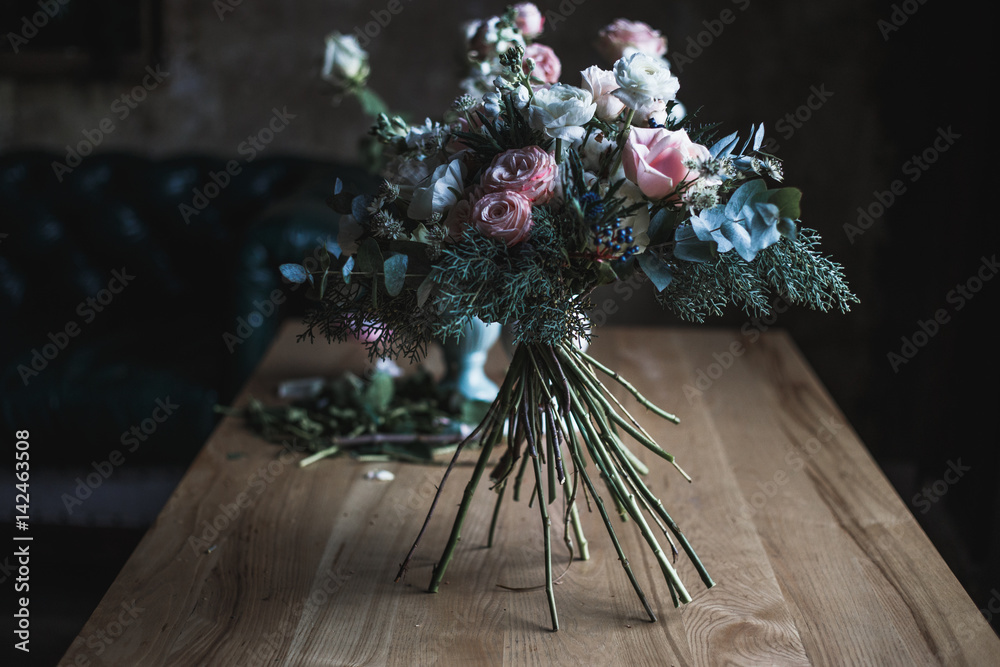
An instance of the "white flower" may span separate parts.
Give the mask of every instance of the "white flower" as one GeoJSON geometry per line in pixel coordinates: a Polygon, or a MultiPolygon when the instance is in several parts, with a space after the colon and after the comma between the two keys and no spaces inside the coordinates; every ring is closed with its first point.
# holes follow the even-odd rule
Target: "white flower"
{"type": "Polygon", "coordinates": [[[620,88],[612,93],[632,109],[638,109],[653,100],[673,100],[679,88],[679,80],[672,75],[666,63],[660,59],[638,51],[618,60],[614,66],[614,76],[620,88]]]}
{"type": "Polygon", "coordinates": [[[644,205],[622,222],[623,225],[631,227],[634,239],[633,244],[637,249],[637,253],[643,252],[649,244],[649,238],[648,234],[650,219],[647,200],[637,186],[627,180],[616,193],[616,197],[621,197],[625,199],[624,208],[640,202],[644,205]]]}
{"type": "Polygon", "coordinates": [[[531,126],[543,132],[549,137],[572,141],[581,139],[586,133],[582,126],[593,118],[597,107],[590,92],[573,86],[557,83],[547,89],[541,88],[535,91],[534,97],[529,108],[529,119],[531,126]]]}
{"type": "Polygon", "coordinates": [[[581,72],[582,78],[582,88],[591,92],[597,107],[596,114],[599,119],[606,121],[614,121],[625,107],[624,103],[612,94],[619,86],[615,78],[614,73],[596,66],[591,66],[581,72]]]}
{"type": "Polygon", "coordinates": [[[643,125],[647,127],[661,126],[665,125],[667,118],[666,103],[661,99],[652,99],[641,105],[636,111],[636,119],[643,125]]]}
{"type": "Polygon", "coordinates": [[[367,52],[362,49],[354,35],[343,35],[338,32],[333,32],[326,37],[326,47],[321,75],[323,79],[344,90],[363,85],[367,79],[370,72],[367,52]]]}
{"type": "Polygon", "coordinates": [[[602,132],[593,132],[582,142],[579,140],[573,144],[572,148],[576,150],[580,157],[584,169],[593,172],[599,172],[602,161],[608,152],[614,150],[617,146],[616,142],[612,141],[602,132]]]}
{"type": "Polygon", "coordinates": [[[523,110],[527,107],[531,97],[531,94],[527,87],[522,84],[514,91],[512,99],[515,107],[520,110],[523,110]]]}
{"type": "Polygon", "coordinates": [[[496,16],[483,20],[473,21],[465,24],[464,28],[468,53],[471,59],[475,61],[481,61],[488,60],[503,53],[508,49],[516,44],[525,47],[524,39],[516,27],[505,25],[501,26],[501,18],[496,16]]]}
{"type": "Polygon", "coordinates": [[[486,94],[483,98],[484,106],[484,113],[490,120],[495,120],[499,117],[501,110],[501,97],[499,93],[494,91],[486,94]]]}
{"type": "Polygon", "coordinates": [[[416,220],[427,220],[434,213],[444,214],[448,209],[456,203],[463,193],[466,168],[461,159],[455,159],[450,162],[437,167],[428,179],[415,187],[412,199],[407,211],[409,217],[416,220]]]}

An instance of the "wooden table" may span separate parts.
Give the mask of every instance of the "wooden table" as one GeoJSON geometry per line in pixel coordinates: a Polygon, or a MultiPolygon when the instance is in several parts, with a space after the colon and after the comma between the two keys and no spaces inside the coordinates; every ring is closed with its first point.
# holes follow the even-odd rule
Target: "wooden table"
{"type": "MultiPolygon", "coordinates": [[[[544,583],[542,540],[537,509],[506,501],[494,549],[484,547],[494,495],[482,484],[440,594],[425,593],[432,565],[441,551],[470,468],[457,468],[405,583],[393,584],[396,569],[414,537],[444,469],[432,465],[359,463],[343,457],[298,469],[295,455],[254,438],[233,418],[218,427],[64,658],[62,665],[489,665],[981,665],[1000,664],[1000,642],[785,334],[771,331],[755,341],[736,332],[705,329],[603,329],[594,342],[591,353],[623,374],[656,403],[681,415],[677,427],[644,412],[643,424],[695,479],[689,485],[664,461],[635,450],[652,468],[648,482],[681,524],[718,584],[706,591],[688,562],[677,559],[695,601],[675,610],[657,566],[638,532],[624,524],[617,532],[659,619],[650,624],[632,591],[597,514],[583,513],[592,559],[573,562],[555,589],[562,629],[551,633],[544,590],[512,591],[544,583]],[[381,467],[396,473],[392,482],[366,480],[365,471],[381,467]]],[[[241,396],[272,400],[279,380],[365,368],[358,345],[296,344],[294,324],[286,327],[241,396]]],[[[503,351],[497,346],[489,362],[494,375],[502,374],[503,351]]],[[[562,572],[568,558],[560,550],[556,570],[562,572]]]]}

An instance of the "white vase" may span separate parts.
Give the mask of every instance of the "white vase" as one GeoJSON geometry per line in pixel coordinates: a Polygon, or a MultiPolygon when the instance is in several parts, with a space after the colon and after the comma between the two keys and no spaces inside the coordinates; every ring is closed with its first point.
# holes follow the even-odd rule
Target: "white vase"
{"type": "Polygon", "coordinates": [[[468,399],[492,402],[499,392],[498,386],[488,378],[485,372],[485,365],[489,351],[499,338],[502,326],[498,323],[487,323],[474,317],[465,328],[458,340],[450,339],[442,344],[446,369],[445,377],[440,385],[447,390],[456,390],[468,399]]]}

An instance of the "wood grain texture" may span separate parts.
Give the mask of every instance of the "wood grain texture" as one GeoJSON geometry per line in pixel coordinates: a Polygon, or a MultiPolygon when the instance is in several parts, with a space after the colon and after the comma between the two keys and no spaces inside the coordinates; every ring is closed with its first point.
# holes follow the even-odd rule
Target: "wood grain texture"
{"type": "MultiPolygon", "coordinates": [[[[550,633],[544,590],[513,591],[544,583],[542,536],[538,509],[506,499],[494,549],[484,548],[494,497],[483,483],[472,506],[463,536],[439,595],[424,592],[472,468],[456,468],[405,583],[392,582],[444,470],[430,465],[357,463],[345,457],[298,469],[295,455],[253,438],[237,420],[226,419],[214,433],[60,664],[106,665],[654,665],[989,665],[999,660],[1000,643],[785,334],[772,331],[756,340],[728,331],[705,329],[607,329],[594,342],[592,354],[631,380],[648,397],[683,418],[677,427],[636,409],[645,427],[695,478],[690,485],[663,461],[633,448],[652,469],[647,482],[687,533],[718,585],[706,591],[690,563],[677,560],[695,601],[676,610],[654,560],[633,524],[615,525],[621,541],[659,620],[647,622],[596,513],[582,512],[592,560],[568,565],[565,549],[555,550],[561,630],[550,633]],[[396,473],[393,482],[365,481],[363,473],[378,466],[396,473]]],[[[360,347],[296,344],[289,324],[239,399],[270,398],[280,379],[362,370],[366,364],[360,347]]],[[[502,374],[504,356],[499,346],[490,357],[492,375],[502,374]]],[[[561,546],[561,526],[555,530],[553,544],[561,546]]]]}

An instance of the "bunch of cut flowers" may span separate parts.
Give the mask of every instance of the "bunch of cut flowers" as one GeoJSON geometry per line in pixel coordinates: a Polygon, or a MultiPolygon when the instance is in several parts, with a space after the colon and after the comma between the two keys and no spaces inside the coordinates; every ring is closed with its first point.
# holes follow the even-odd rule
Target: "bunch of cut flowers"
{"type": "MultiPolygon", "coordinates": [[[[682,550],[708,587],[714,582],[677,523],[644,480],[647,468],[629,447],[644,447],[689,477],[605,385],[618,382],[645,410],[674,423],[678,418],[645,399],[634,386],[574,343],[590,336],[587,317],[594,288],[641,275],[649,280],[660,304],[684,319],[698,322],[732,304],[752,314],[765,314],[775,297],[820,310],[847,311],[854,300],[839,265],[820,254],[818,233],[800,225],[800,190],[780,186],[782,168],[776,157],[762,152],[763,124],[743,139],[688,116],[676,99],[680,84],[664,57],[666,40],[646,24],[620,19],[600,32],[598,46],[611,68],[589,67],[568,81],[553,50],[538,42],[545,20],[535,5],[524,3],[466,27],[468,76],[461,82],[462,93],[439,119],[416,124],[379,110],[371,134],[383,145],[383,182],[376,192],[356,193],[338,181],[330,203],[342,215],[338,237],[328,243],[318,270],[283,264],[286,279],[308,283],[315,302],[302,337],[344,341],[362,332],[370,356],[422,358],[430,342],[459,336],[473,318],[511,326],[515,347],[502,387],[479,426],[460,444],[397,578],[403,576],[456,461],[467,444],[479,444],[479,456],[428,589],[437,591],[459,541],[472,498],[485,475],[496,495],[490,543],[503,498],[512,491],[516,499],[527,475],[543,529],[547,599],[553,630],[558,628],[552,564],[552,526],[561,524],[565,543],[582,559],[589,556],[577,509],[583,498],[599,512],[626,574],[651,621],[656,617],[618,540],[613,515],[630,518],[655,556],[676,606],[692,599],[674,564],[682,550]]],[[[334,34],[328,40],[324,76],[343,94],[355,94],[370,110],[383,108],[367,85],[368,60],[353,38],[334,34]]]]}

